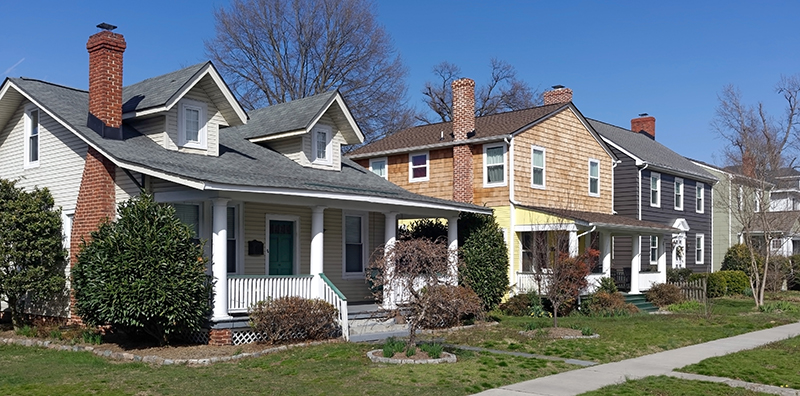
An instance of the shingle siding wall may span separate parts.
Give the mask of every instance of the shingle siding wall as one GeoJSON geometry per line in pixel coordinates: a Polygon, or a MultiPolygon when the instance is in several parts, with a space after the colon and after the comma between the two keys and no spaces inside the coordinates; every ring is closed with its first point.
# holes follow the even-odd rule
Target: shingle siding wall
{"type": "Polygon", "coordinates": [[[30,189],[36,186],[48,188],[53,196],[56,207],[60,206],[64,212],[71,213],[75,208],[82,175],[87,146],[83,141],[62,126],[43,111],[40,111],[39,167],[24,169],[24,108],[30,102],[23,102],[4,127],[0,131],[0,177],[12,180],[19,179],[18,186],[30,189]]]}

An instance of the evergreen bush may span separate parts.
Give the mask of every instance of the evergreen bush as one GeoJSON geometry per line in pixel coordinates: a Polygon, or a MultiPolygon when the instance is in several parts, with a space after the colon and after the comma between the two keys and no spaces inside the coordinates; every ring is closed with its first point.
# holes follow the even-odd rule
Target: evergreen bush
{"type": "Polygon", "coordinates": [[[484,309],[488,311],[496,308],[508,291],[509,281],[508,275],[509,267],[508,252],[502,232],[492,216],[485,216],[489,220],[483,221],[477,229],[472,230],[461,249],[464,265],[460,274],[461,283],[468,285],[482,300],[484,309]]]}

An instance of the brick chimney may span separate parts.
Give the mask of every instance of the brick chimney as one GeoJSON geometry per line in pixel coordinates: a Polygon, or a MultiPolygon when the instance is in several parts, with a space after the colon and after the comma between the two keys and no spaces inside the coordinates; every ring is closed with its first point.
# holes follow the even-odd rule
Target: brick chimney
{"type": "Polygon", "coordinates": [[[555,85],[551,91],[547,91],[543,93],[544,105],[567,103],[572,101],[573,93],[572,89],[566,88],[562,85],[555,85]]]}
{"type": "Polygon", "coordinates": [[[651,139],[655,140],[655,117],[650,116],[646,113],[641,113],[639,118],[635,118],[631,120],[631,130],[636,133],[645,132],[651,139]]]}
{"type": "Polygon", "coordinates": [[[466,142],[469,133],[475,131],[475,82],[467,77],[452,82],[453,100],[453,135],[456,142],[464,141],[465,144],[453,146],[453,201],[472,203],[474,198],[473,189],[474,178],[473,171],[473,159],[470,144],[466,142]]]}
{"type": "MultiPolygon", "coordinates": [[[[87,49],[89,53],[89,105],[88,126],[104,137],[121,139],[122,113],[122,56],[126,46],[123,36],[110,31],[115,27],[105,24],[97,25],[104,30],[90,37],[87,43],[87,49]]],[[[115,183],[116,166],[94,148],[89,145],[85,158],[85,162],[72,227],[70,249],[70,266],[74,265],[82,240],[90,241],[90,232],[97,230],[102,222],[114,219],[116,210],[115,183]]],[[[70,322],[81,323],[80,318],[75,314],[74,294],[72,298],[70,322]]]]}

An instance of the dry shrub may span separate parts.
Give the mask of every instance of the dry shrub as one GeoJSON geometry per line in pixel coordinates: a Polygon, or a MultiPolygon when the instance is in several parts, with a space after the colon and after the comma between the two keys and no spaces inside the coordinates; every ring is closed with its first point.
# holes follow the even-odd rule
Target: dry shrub
{"type": "Polygon", "coordinates": [[[511,297],[504,303],[500,304],[498,308],[506,315],[513,316],[528,316],[531,312],[532,306],[542,305],[537,295],[533,293],[530,294],[518,294],[511,297]]]}
{"type": "Polygon", "coordinates": [[[650,290],[646,292],[646,299],[658,307],[666,307],[666,306],[682,302],[684,299],[680,288],[676,285],[667,283],[653,285],[650,290]]]}
{"type": "Polygon", "coordinates": [[[263,336],[263,340],[272,343],[328,339],[336,336],[337,330],[336,322],[337,316],[337,311],[334,306],[320,299],[306,299],[299,297],[283,297],[259,302],[250,309],[250,325],[263,336]]]}
{"type": "Polygon", "coordinates": [[[442,285],[429,287],[424,293],[424,297],[427,301],[423,310],[419,314],[420,327],[429,329],[438,328],[447,328],[459,325],[465,320],[480,319],[483,313],[482,305],[483,303],[479,296],[470,288],[462,286],[442,285]]]}
{"type": "Polygon", "coordinates": [[[631,314],[639,312],[638,308],[634,305],[625,302],[624,296],[620,293],[609,293],[605,291],[599,291],[593,295],[591,303],[589,305],[590,314],[602,316],[613,316],[631,314]]]}

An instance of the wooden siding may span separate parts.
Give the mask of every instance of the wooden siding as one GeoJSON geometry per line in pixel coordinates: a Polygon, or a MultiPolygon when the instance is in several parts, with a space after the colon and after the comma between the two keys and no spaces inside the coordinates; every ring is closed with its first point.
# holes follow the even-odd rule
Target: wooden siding
{"type": "Polygon", "coordinates": [[[178,147],[178,113],[180,106],[180,102],[171,108],[166,114],[166,131],[164,145],[165,148],[182,152],[214,156],[219,155],[219,125],[228,125],[221,113],[209,98],[202,86],[196,84],[183,98],[205,103],[207,107],[206,112],[207,142],[207,150],[181,147],[178,147]]]}
{"type": "MultiPolygon", "coordinates": [[[[632,218],[639,219],[639,209],[637,192],[639,188],[639,178],[638,174],[639,170],[634,160],[615,148],[611,147],[612,152],[616,155],[621,162],[614,168],[614,210],[620,215],[632,218]]],[[[647,200],[649,200],[649,179],[647,184],[642,186],[642,194],[646,194],[647,200]]]]}
{"type": "Polygon", "coordinates": [[[612,184],[613,161],[600,144],[591,135],[576,115],[569,110],[565,110],[519,134],[514,139],[515,200],[523,204],[612,214],[612,184]],[[545,189],[538,189],[532,187],[532,146],[545,148],[545,189]],[[588,192],[589,159],[599,160],[600,166],[600,193],[598,197],[591,197],[588,192]]]}
{"type": "MultiPolygon", "coordinates": [[[[388,180],[407,190],[419,194],[439,198],[452,200],[453,194],[453,155],[451,147],[445,149],[433,150],[429,151],[429,166],[428,171],[429,181],[413,182],[409,182],[409,153],[388,156],[388,180]]],[[[368,169],[368,159],[367,164],[368,169]]]]}
{"type": "Polygon", "coordinates": [[[721,265],[728,248],[737,243],[738,243],[738,231],[742,229],[741,223],[737,220],[737,216],[731,214],[731,205],[737,203],[738,186],[732,186],[729,175],[709,168],[703,168],[719,179],[719,182],[713,186],[713,190],[711,194],[713,198],[712,206],[713,214],[712,218],[713,234],[713,242],[712,263],[713,271],[717,271],[721,269],[721,265]]]}
{"type": "Polygon", "coordinates": [[[31,102],[23,101],[0,131],[0,178],[13,180],[19,179],[17,186],[30,189],[36,186],[48,188],[53,196],[56,207],[61,207],[64,212],[69,213],[74,212],[83,171],[84,161],[88,146],[79,138],[43,111],[39,112],[40,123],[39,136],[39,167],[24,169],[24,107],[31,102]]]}
{"type": "MultiPolygon", "coordinates": [[[[509,189],[508,185],[509,169],[509,158],[507,145],[503,144],[506,151],[504,167],[504,179],[506,182],[504,186],[488,187],[484,187],[484,158],[483,154],[485,145],[475,145],[471,147],[473,159],[473,173],[474,177],[473,184],[474,203],[478,205],[482,205],[491,207],[503,205],[507,205],[509,201],[509,189]]],[[[487,144],[493,146],[498,145],[498,142],[487,144]]]]}

